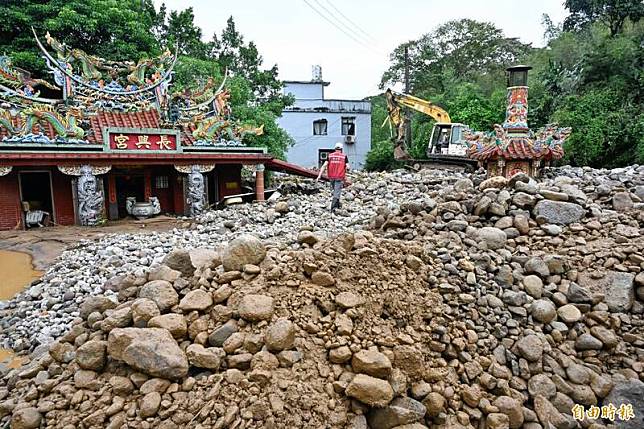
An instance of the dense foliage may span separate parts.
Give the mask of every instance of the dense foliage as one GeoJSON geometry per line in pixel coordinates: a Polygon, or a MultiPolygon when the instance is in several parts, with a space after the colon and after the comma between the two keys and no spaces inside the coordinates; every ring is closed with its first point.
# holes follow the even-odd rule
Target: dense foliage
{"type": "MultiPolygon", "coordinates": [[[[534,48],[507,37],[491,24],[470,20],[452,21],[417,39],[402,44],[393,51],[389,69],[383,74],[381,85],[383,89],[403,82],[404,48],[409,50],[411,93],[440,105],[448,111],[453,122],[462,122],[477,130],[491,130],[493,125],[503,121],[505,110],[505,67],[518,63],[526,63],[534,67],[529,76],[529,125],[534,129],[553,122],[572,127],[573,132],[566,145],[566,162],[597,167],[610,167],[644,162],[644,117],[642,113],[642,101],[644,77],[642,2],[625,0],[568,0],[565,5],[571,13],[562,26],[554,26],[546,15],[543,22],[548,45],[542,48],[534,48]]],[[[388,168],[393,163],[393,147],[387,141],[389,129],[379,129],[386,117],[386,108],[373,108],[373,149],[369,156],[368,168],[377,169],[388,168]]],[[[414,157],[423,157],[433,123],[427,116],[412,112],[412,146],[408,152],[414,157]]],[[[384,103],[384,97],[372,97],[375,106],[384,103]]]]}
{"type": "Polygon", "coordinates": [[[134,60],[157,55],[166,47],[173,51],[178,48],[180,56],[176,66],[172,91],[196,87],[212,76],[220,82],[227,70],[229,77],[227,85],[231,90],[231,105],[234,116],[246,123],[265,126],[265,134],[247,139],[249,144],[265,146],[275,155],[283,158],[285,150],[291,140],[285,132],[277,126],[276,120],[285,106],[293,100],[281,95],[277,65],[264,70],[262,58],[253,42],[245,42],[231,16],[221,34],[215,34],[209,42],[204,42],[201,29],[194,24],[194,13],[191,8],[168,12],[164,5],[157,12],[151,0],[5,0],[0,3],[0,52],[9,55],[16,66],[32,71],[35,77],[48,78],[47,70],[34,41],[32,27],[42,37],[47,31],[70,46],[81,49],[90,54],[113,60],[134,60]]]}

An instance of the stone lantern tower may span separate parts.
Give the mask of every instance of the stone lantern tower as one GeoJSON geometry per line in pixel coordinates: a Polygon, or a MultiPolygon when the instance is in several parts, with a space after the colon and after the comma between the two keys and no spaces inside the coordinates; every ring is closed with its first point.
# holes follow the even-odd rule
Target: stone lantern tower
{"type": "Polygon", "coordinates": [[[528,72],[532,67],[524,65],[517,65],[507,68],[507,99],[506,116],[503,125],[494,125],[494,131],[488,132],[465,130],[464,135],[469,145],[468,156],[478,161],[480,166],[484,167],[487,171],[489,176],[500,175],[508,177],[521,172],[537,178],[544,167],[549,165],[554,160],[560,159],[564,156],[563,143],[571,132],[571,128],[560,128],[555,124],[549,124],[533,133],[528,126],[528,72]]]}

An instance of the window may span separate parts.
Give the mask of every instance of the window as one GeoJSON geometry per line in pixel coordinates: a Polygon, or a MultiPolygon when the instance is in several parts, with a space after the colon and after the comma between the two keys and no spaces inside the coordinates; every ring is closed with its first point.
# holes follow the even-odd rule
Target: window
{"type": "Polygon", "coordinates": [[[169,180],[168,176],[156,176],[155,179],[155,188],[158,189],[167,189],[169,186],[169,180]]]}
{"type": "Polygon", "coordinates": [[[342,135],[346,135],[355,136],[355,117],[342,117],[342,135]]]}
{"type": "Polygon", "coordinates": [[[327,131],[328,121],[325,119],[321,119],[313,122],[313,135],[327,135],[327,131]]]}

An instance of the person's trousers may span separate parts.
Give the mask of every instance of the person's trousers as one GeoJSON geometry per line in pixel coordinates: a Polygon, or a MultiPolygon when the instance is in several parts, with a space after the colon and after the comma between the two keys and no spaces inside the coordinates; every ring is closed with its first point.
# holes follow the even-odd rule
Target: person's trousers
{"type": "Polygon", "coordinates": [[[340,200],[341,192],[343,188],[343,180],[335,179],[333,179],[329,182],[331,182],[332,194],[332,203],[331,208],[332,210],[337,207],[340,207],[340,200]]]}

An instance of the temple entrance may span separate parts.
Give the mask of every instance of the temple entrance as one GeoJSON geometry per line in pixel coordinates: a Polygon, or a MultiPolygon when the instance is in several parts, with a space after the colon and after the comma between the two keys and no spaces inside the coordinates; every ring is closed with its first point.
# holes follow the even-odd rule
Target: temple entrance
{"type": "Polygon", "coordinates": [[[126,205],[126,201],[128,197],[135,197],[138,202],[145,202],[145,179],[143,174],[138,175],[117,175],[115,178],[118,213],[119,218],[124,218],[128,216],[126,205]]]}
{"type": "Polygon", "coordinates": [[[215,172],[211,172],[204,175],[206,179],[208,201],[210,205],[216,206],[219,201],[218,180],[217,176],[215,172]]]}
{"type": "Polygon", "coordinates": [[[44,172],[19,172],[20,186],[20,191],[24,224],[27,228],[47,226],[54,221],[54,211],[51,178],[50,172],[44,172]]]}

